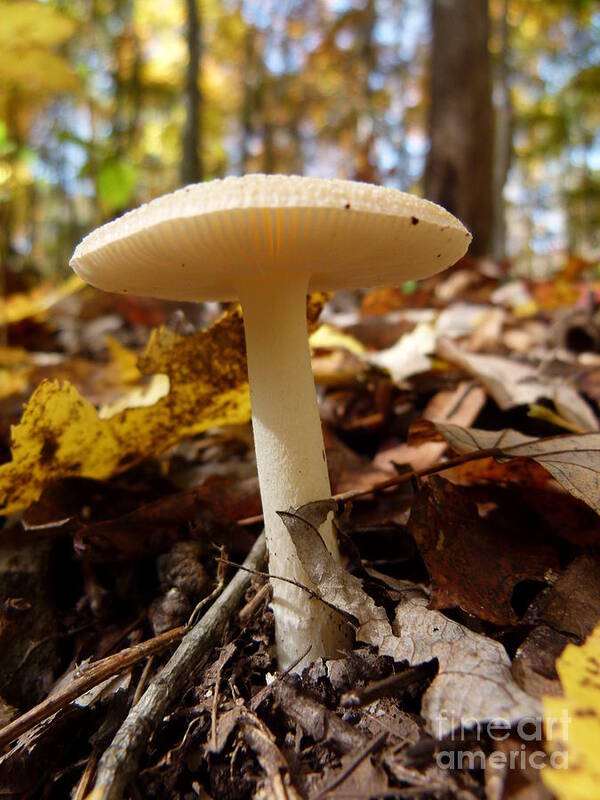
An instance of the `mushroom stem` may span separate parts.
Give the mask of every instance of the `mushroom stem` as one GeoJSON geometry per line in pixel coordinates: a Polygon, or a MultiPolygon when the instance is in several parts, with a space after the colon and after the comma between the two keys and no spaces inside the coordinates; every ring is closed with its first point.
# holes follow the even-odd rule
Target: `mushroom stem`
{"type": "MultiPolygon", "coordinates": [[[[309,353],[306,317],[307,277],[284,275],[274,281],[272,273],[267,281],[255,281],[239,288],[244,318],[255,447],[269,558],[269,573],[312,586],[300,562],[288,531],[276,512],[331,497],[331,493],[322,434],[309,353]]],[[[280,668],[285,669],[311,647],[309,655],[296,669],[319,657],[332,657],[347,643],[338,619],[321,603],[296,586],[280,580],[273,580],[273,605],[275,620],[277,650],[280,668]]],[[[339,558],[336,539],[331,523],[327,521],[321,527],[320,533],[333,557],[339,558]]]]}

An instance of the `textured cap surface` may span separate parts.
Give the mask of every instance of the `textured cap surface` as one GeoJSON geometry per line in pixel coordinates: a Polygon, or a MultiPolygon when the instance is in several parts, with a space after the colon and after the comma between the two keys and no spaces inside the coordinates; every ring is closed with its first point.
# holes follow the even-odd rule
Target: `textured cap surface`
{"type": "Polygon", "coordinates": [[[393,189],[350,181],[288,176],[251,175],[240,178],[233,177],[190,186],[159,198],[93,231],[78,245],[70,263],[75,272],[96,287],[113,292],[125,292],[176,300],[227,300],[236,298],[239,284],[267,276],[301,272],[310,276],[310,290],[355,288],[397,283],[433,274],[456,262],[466,252],[472,236],[454,216],[436,204],[393,189]]]}

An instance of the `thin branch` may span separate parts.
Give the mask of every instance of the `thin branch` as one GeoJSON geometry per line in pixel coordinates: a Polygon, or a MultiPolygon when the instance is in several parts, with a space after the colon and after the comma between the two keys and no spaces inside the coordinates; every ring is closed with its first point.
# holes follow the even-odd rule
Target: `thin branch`
{"type": "Polygon", "coordinates": [[[99,762],[93,794],[94,800],[120,800],[128,783],[135,775],[141,758],[148,742],[155,730],[161,723],[168,708],[187,686],[190,677],[212,645],[219,639],[227,622],[232,616],[251,582],[250,574],[245,570],[255,571],[261,567],[267,557],[264,533],[256,541],[244,563],[244,570],[239,570],[216,601],[194,627],[188,631],[177,649],[165,666],[153,679],[140,700],[131,710],[99,762]]]}
{"type": "MultiPolygon", "coordinates": [[[[408,469],[400,474],[389,478],[384,481],[376,483],[365,489],[351,490],[333,495],[332,500],[342,502],[346,502],[354,499],[394,488],[410,481],[414,478],[426,477],[470,462],[487,458],[507,458],[511,456],[498,448],[492,448],[485,450],[480,450],[464,454],[436,465],[420,470],[408,469]]],[[[250,526],[263,521],[263,515],[257,515],[239,520],[237,524],[244,526],[250,526]]]]}
{"type": "Polygon", "coordinates": [[[79,670],[79,676],[57,693],[49,697],[7,725],[0,729],[0,748],[29,730],[38,723],[46,719],[86,692],[104,681],[122,672],[138,662],[158,653],[179,642],[188,629],[184,626],[180,626],[150,639],[93,663],[79,670]]]}
{"type": "Polygon", "coordinates": [[[368,743],[342,771],[339,775],[314,796],[313,800],[322,800],[334,789],[342,784],[359,765],[363,761],[372,753],[382,745],[386,739],[388,734],[386,730],[368,743]]]}

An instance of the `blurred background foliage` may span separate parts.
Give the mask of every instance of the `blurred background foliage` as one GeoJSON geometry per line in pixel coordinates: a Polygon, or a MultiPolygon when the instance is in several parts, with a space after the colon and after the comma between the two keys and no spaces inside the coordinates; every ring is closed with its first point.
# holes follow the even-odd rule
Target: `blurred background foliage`
{"type": "Polygon", "coordinates": [[[45,0],[0,0],[0,257],[5,293],[45,277],[64,277],[74,244],[90,229],[120,213],[184,183],[255,171],[344,177],[396,186],[438,200],[462,217],[475,233],[474,254],[509,261],[518,270],[545,275],[573,253],[594,263],[600,250],[600,10],[593,0],[343,0],[45,0]]]}

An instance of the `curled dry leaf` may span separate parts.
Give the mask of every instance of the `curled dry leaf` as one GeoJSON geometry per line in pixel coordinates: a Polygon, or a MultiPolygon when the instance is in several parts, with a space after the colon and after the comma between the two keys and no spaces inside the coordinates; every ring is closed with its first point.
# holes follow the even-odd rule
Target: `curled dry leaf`
{"type": "Polygon", "coordinates": [[[435,431],[459,454],[484,453],[500,461],[522,458],[531,459],[546,469],[559,484],[572,495],[586,503],[600,514],[600,433],[570,434],[541,438],[529,437],[509,428],[501,431],[488,431],[472,428],[463,428],[457,425],[423,422],[418,425],[420,433],[435,431]]]}
{"type": "Polygon", "coordinates": [[[473,377],[482,383],[501,409],[505,410],[515,406],[535,403],[543,397],[553,401],[560,415],[583,432],[598,430],[598,421],[591,408],[576,390],[563,378],[553,378],[547,377],[530,365],[498,356],[475,354],[466,352],[447,339],[440,339],[437,344],[437,352],[439,356],[460,367],[473,377]]]}
{"type": "Polygon", "coordinates": [[[444,738],[459,726],[472,727],[479,722],[496,719],[511,724],[525,717],[537,719],[541,713],[540,703],[521,690],[512,677],[510,660],[503,646],[498,642],[473,632],[436,611],[427,610],[428,598],[416,591],[407,596],[397,607],[394,628],[395,635],[379,651],[398,660],[406,660],[411,664],[419,664],[436,657],[439,663],[439,671],[423,698],[421,711],[431,733],[437,738],[444,738]]]}
{"type": "Polygon", "coordinates": [[[363,591],[361,581],[352,575],[333,559],[318,532],[319,527],[331,512],[337,510],[337,502],[330,500],[307,504],[289,512],[280,512],[279,514],[291,536],[299,557],[312,583],[316,586],[321,597],[330,605],[355,618],[359,625],[356,634],[358,640],[379,646],[391,635],[392,630],[384,609],[375,605],[374,601],[363,591]]]}

